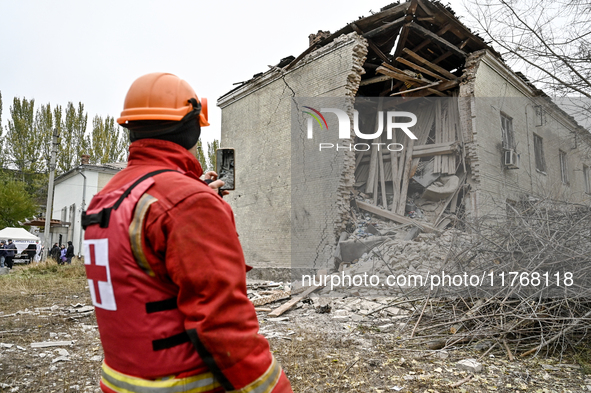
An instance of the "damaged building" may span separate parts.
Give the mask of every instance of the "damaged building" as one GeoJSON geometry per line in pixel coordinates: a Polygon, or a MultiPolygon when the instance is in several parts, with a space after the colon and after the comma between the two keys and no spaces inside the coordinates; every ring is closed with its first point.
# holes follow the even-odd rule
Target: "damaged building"
{"type": "Polygon", "coordinates": [[[236,215],[236,224],[248,263],[259,269],[278,269],[303,266],[332,268],[335,247],[344,232],[351,232],[355,226],[351,211],[370,213],[400,225],[414,226],[425,232],[439,232],[460,218],[476,219],[525,198],[541,198],[589,204],[591,192],[591,140],[589,132],[530,83],[524,75],[511,71],[496,51],[456,19],[453,12],[435,1],[416,0],[384,7],[380,12],[348,24],[334,33],[320,31],[309,36],[309,48],[297,57],[289,57],[219,98],[218,105],[222,110],[222,147],[236,147],[236,190],[227,198],[236,215]],[[354,128],[357,120],[365,130],[376,130],[376,117],[353,116],[353,109],[361,112],[364,105],[380,111],[414,112],[417,122],[411,129],[416,140],[400,129],[390,134],[383,132],[370,141],[362,139],[354,128]],[[337,116],[319,108],[324,98],[340,100],[351,120],[346,140],[339,137],[337,116]],[[341,147],[328,154],[318,142],[341,147]],[[400,150],[383,147],[398,142],[400,150]]]}

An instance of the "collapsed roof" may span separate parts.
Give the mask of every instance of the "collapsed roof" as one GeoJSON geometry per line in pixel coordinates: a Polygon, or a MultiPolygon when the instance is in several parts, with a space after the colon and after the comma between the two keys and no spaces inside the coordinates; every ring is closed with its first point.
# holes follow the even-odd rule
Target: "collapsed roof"
{"type": "Polygon", "coordinates": [[[309,48],[284,67],[287,71],[299,63],[304,57],[315,50],[328,44],[341,35],[356,32],[368,41],[369,51],[364,67],[366,71],[360,86],[359,96],[382,96],[403,94],[407,97],[440,96],[448,96],[447,91],[458,86],[466,59],[470,53],[487,48],[493,54],[500,56],[479,37],[458,21],[453,12],[439,3],[420,0],[413,0],[402,4],[395,3],[382,8],[380,12],[348,24],[333,34],[322,32],[315,36],[311,36],[311,44],[309,48]],[[396,83],[382,83],[394,79],[396,83]]]}

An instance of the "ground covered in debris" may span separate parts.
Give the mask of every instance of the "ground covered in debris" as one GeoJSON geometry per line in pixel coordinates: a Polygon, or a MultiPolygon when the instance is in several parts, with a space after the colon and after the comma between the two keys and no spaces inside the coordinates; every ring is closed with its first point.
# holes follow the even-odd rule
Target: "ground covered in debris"
{"type": "MultiPolygon", "coordinates": [[[[269,317],[266,310],[274,309],[287,300],[264,305],[259,313],[262,334],[268,338],[274,352],[289,376],[295,392],[489,392],[576,392],[591,391],[588,362],[578,354],[565,354],[560,358],[530,358],[508,361],[505,349],[493,347],[484,339],[463,347],[453,346],[443,350],[415,344],[397,333],[400,326],[410,321],[404,305],[391,306],[393,298],[326,297],[313,294],[279,317],[269,317]]],[[[99,392],[98,384],[102,352],[83,269],[79,261],[70,266],[42,265],[30,267],[18,266],[8,274],[0,275],[0,392],[99,392]]],[[[248,285],[251,293],[285,289],[278,284],[260,283],[248,285]]]]}

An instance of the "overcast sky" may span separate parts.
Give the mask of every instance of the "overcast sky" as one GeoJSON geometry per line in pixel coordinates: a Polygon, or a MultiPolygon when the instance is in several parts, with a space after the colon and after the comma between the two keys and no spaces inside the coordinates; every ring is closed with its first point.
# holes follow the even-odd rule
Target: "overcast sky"
{"type": "MultiPolygon", "coordinates": [[[[361,16],[367,16],[392,2],[388,0],[292,1],[219,1],[103,0],[99,1],[65,0],[0,0],[0,90],[3,102],[3,127],[7,124],[13,97],[35,98],[36,106],[48,103],[65,106],[69,101],[84,103],[90,127],[94,115],[119,117],[128,87],[138,77],[149,72],[171,72],[188,81],[200,97],[208,98],[211,127],[202,130],[202,137],[206,142],[220,137],[221,110],[214,105],[219,97],[233,88],[233,83],[248,80],[256,73],[269,70],[267,66],[277,64],[281,58],[291,55],[297,56],[308,47],[308,35],[321,29],[333,32],[361,16]]],[[[453,0],[452,6],[460,15],[463,11],[461,0],[453,0]]]]}

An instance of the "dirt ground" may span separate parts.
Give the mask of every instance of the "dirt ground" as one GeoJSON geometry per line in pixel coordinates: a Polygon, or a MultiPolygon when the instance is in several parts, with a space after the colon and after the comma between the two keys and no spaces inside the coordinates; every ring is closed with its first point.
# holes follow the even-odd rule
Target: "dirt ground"
{"type": "MultiPolygon", "coordinates": [[[[296,392],[544,392],[591,392],[591,376],[584,374],[590,370],[587,365],[567,355],[561,358],[531,358],[509,361],[504,350],[497,348],[486,353],[473,346],[443,351],[411,346],[386,328],[394,319],[379,315],[340,315],[336,312],[344,303],[344,299],[332,299],[325,302],[333,312],[318,313],[313,301],[307,302],[277,318],[268,318],[265,312],[259,312],[262,334],[268,338],[276,358],[281,362],[296,392]],[[473,373],[459,368],[456,362],[469,358],[477,359],[482,365],[482,371],[473,373]]],[[[0,392],[100,392],[98,385],[102,353],[98,332],[82,264],[76,260],[72,266],[58,266],[54,264],[42,264],[35,266],[16,266],[12,272],[0,276],[0,392]],[[33,343],[61,343],[62,345],[38,348],[33,343]]]]}

